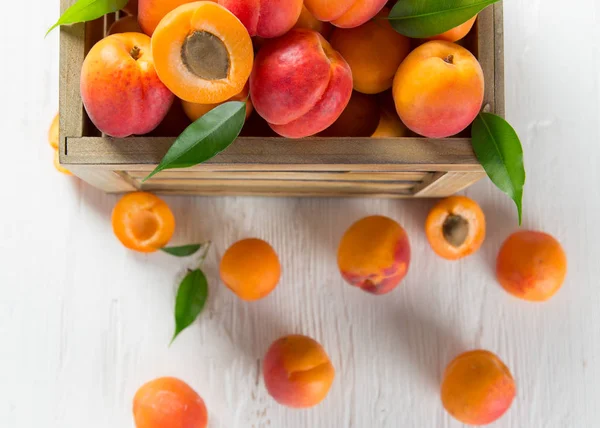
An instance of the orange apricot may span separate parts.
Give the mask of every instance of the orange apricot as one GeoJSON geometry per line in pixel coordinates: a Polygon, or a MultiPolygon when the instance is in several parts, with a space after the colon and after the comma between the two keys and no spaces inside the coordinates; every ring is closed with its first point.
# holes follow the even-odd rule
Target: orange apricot
{"type": "Polygon", "coordinates": [[[123,196],[115,206],[112,215],[112,224],[114,233],[124,246],[133,250],[146,253],[154,252],[164,247],[169,242],[173,235],[175,227],[175,219],[168,205],[160,198],[150,193],[144,192],[134,192],[123,196]]]}
{"type": "Polygon", "coordinates": [[[392,111],[382,108],[378,126],[371,136],[374,138],[397,138],[406,137],[408,133],[406,126],[402,122],[395,111],[392,111]]]}
{"type": "Polygon", "coordinates": [[[184,101],[203,104],[221,103],[241,92],[247,82],[252,70],[254,55],[251,39],[246,29],[236,17],[224,7],[209,1],[202,1],[182,5],[171,11],[161,20],[152,37],[152,50],[158,75],[165,85],[176,95],[184,101]]]}
{"type": "MultiPolygon", "coordinates": [[[[186,101],[182,101],[183,110],[189,119],[193,122],[223,103],[207,104],[203,104],[191,103],[186,101]]],[[[246,101],[246,119],[249,118],[253,111],[253,106],[249,94],[249,87],[247,84],[242,91],[226,101],[246,101]]]]}
{"type": "MultiPolygon", "coordinates": [[[[198,1],[196,0],[139,0],[138,20],[143,32],[149,36],[152,36],[156,28],[164,16],[181,5],[198,1]]],[[[217,0],[209,0],[213,2],[217,0]]]]}
{"type": "Polygon", "coordinates": [[[452,196],[437,203],[431,210],[426,220],[425,229],[427,238],[433,250],[440,256],[449,260],[456,260],[471,255],[479,249],[485,240],[486,228],[485,216],[479,205],[471,199],[464,196],[452,196]]]}
{"type": "Polygon", "coordinates": [[[305,5],[314,16],[319,20],[329,22],[338,27],[343,28],[353,28],[361,25],[373,18],[386,4],[388,0],[305,0],[305,5]]]}
{"type": "Polygon", "coordinates": [[[299,335],[291,335],[280,338],[271,345],[264,359],[263,366],[263,374],[266,387],[270,395],[280,404],[294,408],[303,408],[312,407],[324,400],[328,393],[335,377],[335,370],[327,354],[321,345],[310,337],[299,335]]]}
{"type": "Polygon", "coordinates": [[[245,26],[251,36],[257,36],[265,38],[272,38],[281,36],[289,31],[297,21],[300,15],[303,4],[303,0],[218,0],[219,4],[225,7],[233,13],[245,26]]]}
{"type": "Polygon", "coordinates": [[[456,42],[462,39],[470,32],[474,25],[477,18],[477,15],[470,19],[466,22],[450,30],[439,35],[433,36],[426,39],[429,40],[441,40],[451,42],[456,42]]]}
{"type": "Polygon", "coordinates": [[[132,135],[144,135],[155,129],[164,118],[172,104],[174,96],[162,82],[156,72],[150,46],[150,38],[144,34],[138,33],[111,34],[94,45],[86,57],[82,66],[80,87],[83,103],[90,119],[99,130],[113,137],[126,137],[132,135]]]}
{"type": "Polygon", "coordinates": [[[481,350],[475,350],[460,355],[449,364],[444,373],[441,389],[441,396],[444,407],[452,416],[461,422],[471,425],[485,425],[493,422],[501,417],[510,407],[516,394],[516,388],[514,380],[508,368],[498,357],[489,351],[481,350]]]}
{"type": "Polygon", "coordinates": [[[562,287],[567,271],[567,260],[566,255],[560,243],[553,237],[547,233],[535,231],[518,231],[511,235],[503,244],[497,258],[496,273],[498,281],[507,292],[521,299],[538,302],[548,300],[562,287]]]}
{"type": "Polygon", "coordinates": [[[348,63],[352,71],[353,79],[353,86],[355,90],[366,94],[376,94],[391,88],[397,69],[410,52],[410,39],[396,32],[386,18],[389,14],[389,10],[385,7],[378,16],[379,19],[372,20],[358,27],[347,29],[338,28],[334,30],[330,40],[332,47],[338,51],[348,63]]]}
{"type": "Polygon", "coordinates": [[[208,423],[208,414],[206,406],[202,398],[186,383],[178,379],[170,377],[165,377],[156,379],[145,384],[136,392],[133,402],[133,411],[136,428],[206,428],[208,423]]]}
{"type": "Polygon", "coordinates": [[[346,231],[339,245],[337,258],[338,266],[343,277],[348,283],[372,294],[384,294],[393,290],[407,274],[411,257],[409,240],[405,230],[396,222],[389,218],[381,216],[370,216],[362,219],[355,223],[346,231]]]}
{"type": "Polygon", "coordinates": [[[307,29],[319,32],[325,39],[328,39],[334,27],[328,22],[324,22],[316,19],[306,7],[307,6],[303,5],[301,13],[294,27],[295,28],[300,28],[307,29]]]}
{"type": "Polygon", "coordinates": [[[246,239],[233,244],[224,254],[220,264],[220,277],[224,284],[242,300],[251,301],[262,299],[272,292],[279,282],[281,274],[281,267],[279,259],[274,249],[265,241],[258,239],[246,239]]]}
{"type": "Polygon", "coordinates": [[[59,114],[57,113],[54,117],[51,123],[50,127],[48,131],[48,141],[52,148],[56,150],[58,149],[59,145],[59,114]]]}
{"type": "Polygon", "coordinates": [[[74,175],[71,172],[60,164],[59,154],[58,149],[54,149],[54,165],[57,171],[68,176],[74,175]]]}
{"type": "Polygon", "coordinates": [[[372,95],[367,95],[354,91],[348,104],[338,119],[328,128],[319,134],[320,136],[331,137],[367,137],[373,134],[379,124],[380,114],[379,104],[376,97],[372,95]]]}
{"type": "Polygon", "coordinates": [[[123,33],[127,33],[131,32],[142,33],[142,30],[139,24],[136,16],[129,15],[122,18],[114,22],[109,29],[108,34],[109,35],[123,33]]]}

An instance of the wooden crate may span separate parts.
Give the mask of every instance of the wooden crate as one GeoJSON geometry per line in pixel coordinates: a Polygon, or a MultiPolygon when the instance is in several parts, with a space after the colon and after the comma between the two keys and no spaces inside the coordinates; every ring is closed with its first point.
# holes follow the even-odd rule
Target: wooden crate
{"type": "MultiPolygon", "coordinates": [[[[94,22],[61,28],[60,81],[60,162],[77,176],[94,186],[108,192],[115,193],[143,190],[166,194],[296,196],[351,196],[396,198],[419,197],[441,197],[455,194],[486,175],[472,152],[470,138],[451,138],[438,140],[422,138],[399,138],[381,139],[359,138],[311,138],[300,140],[290,140],[282,138],[240,137],[227,150],[205,163],[192,168],[164,171],[145,183],[140,182],[158,164],[176,138],[137,137],[122,139],[103,137],[91,124],[84,111],[79,90],[79,77],[82,63],[89,48],[104,35],[107,28],[115,19],[114,15],[94,22]]],[[[476,26],[466,40],[467,45],[479,59],[485,75],[486,86],[484,104],[488,110],[504,116],[503,17],[501,4],[497,3],[480,14],[476,26]]],[[[76,0],[62,0],[63,11],[76,0]]]]}

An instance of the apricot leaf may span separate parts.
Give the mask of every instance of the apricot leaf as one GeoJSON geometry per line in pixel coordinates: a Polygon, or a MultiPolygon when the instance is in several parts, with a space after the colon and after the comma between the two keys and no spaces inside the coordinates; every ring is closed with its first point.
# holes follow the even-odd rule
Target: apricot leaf
{"type": "Polygon", "coordinates": [[[188,273],[181,283],[178,290],[175,307],[175,316],[176,328],[171,343],[177,338],[180,333],[192,324],[203,310],[208,296],[208,284],[207,279],[202,270],[196,269],[188,273]]]}
{"type": "Polygon", "coordinates": [[[472,143],[475,154],[493,183],[501,190],[514,200],[518,212],[519,226],[522,222],[522,209],[523,189],[526,178],[524,165],[522,145],[516,132],[510,124],[499,116],[489,113],[480,113],[473,123],[472,128],[472,143]]]}
{"type": "Polygon", "coordinates": [[[202,246],[202,244],[190,244],[192,245],[187,245],[175,247],[165,247],[160,250],[166,253],[178,257],[185,257],[190,256],[196,253],[202,246]]]}
{"type": "Polygon", "coordinates": [[[46,36],[54,29],[59,26],[91,21],[99,18],[109,13],[113,13],[122,9],[126,6],[129,0],[79,0],[66,10],[55,24],[47,31],[46,36]]]}
{"type": "Polygon", "coordinates": [[[230,101],[219,106],[210,111],[193,123],[179,136],[158,165],[143,181],[147,180],[159,172],[166,169],[187,168],[205,162],[227,148],[238,136],[245,122],[246,102],[230,101]]]}
{"type": "Polygon", "coordinates": [[[466,22],[488,6],[500,0],[399,0],[391,10],[388,19],[396,31],[405,36],[413,38],[426,38],[441,34],[466,22]]]}

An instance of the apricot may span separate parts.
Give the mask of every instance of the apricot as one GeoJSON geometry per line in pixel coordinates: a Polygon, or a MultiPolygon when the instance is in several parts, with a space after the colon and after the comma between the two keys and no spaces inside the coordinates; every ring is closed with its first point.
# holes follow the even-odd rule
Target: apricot
{"type": "MultiPolygon", "coordinates": [[[[182,101],[183,110],[189,119],[193,122],[197,120],[204,115],[216,107],[223,103],[209,104],[203,104],[191,103],[186,101],[182,101]]],[[[249,94],[249,85],[246,85],[240,93],[225,101],[246,101],[246,119],[248,119],[253,111],[253,106],[249,94]]]]}
{"type": "Polygon", "coordinates": [[[114,207],[112,215],[112,224],[114,233],[125,247],[137,251],[147,253],[154,252],[164,247],[169,242],[173,235],[175,227],[175,219],[168,205],[160,198],[150,193],[144,192],[134,192],[123,196],[114,207]]]}
{"type": "Polygon", "coordinates": [[[303,4],[303,0],[218,0],[219,4],[225,7],[238,17],[246,27],[250,35],[268,38],[278,37],[286,33],[292,28],[299,18],[303,4]]]}
{"type": "Polygon", "coordinates": [[[220,275],[222,282],[240,298],[246,301],[252,301],[262,299],[272,292],[279,282],[281,275],[281,267],[279,259],[274,249],[265,241],[258,239],[246,239],[233,244],[224,254],[220,264],[220,275]]]}
{"type": "Polygon", "coordinates": [[[373,138],[399,138],[408,136],[409,131],[400,119],[396,111],[395,105],[391,91],[386,91],[377,95],[381,112],[378,126],[372,135],[373,138]]]}
{"type": "Polygon", "coordinates": [[[157,72],[163,82],[176,95],[184,101],[203,104],[221,103],[241,92],[247,82],[252,70],[254,55],[251,39],[246,29],[234,15],[222,6],[208,1],[201,1],[182,5],[171,11],[161,20],[152,37],[152,52],[154,56],[157,72]]]}
{"type": "Polygon", "coordinates": [[[109,29],[108,35],[133,32],[138,33],[142,33],[141,27],[140,27],[136,16],[129,15],[122,18],[114,22],[109,29]]]}
{"type": "Polygon", "coordinates": [[[474,25],[477,18],[477,15],[472,18],[466,22],[450,30],[439,35],[427,38],[429,40],[441,40],[451,42],[456,42],[462,39],[470,32],[474,25]]]}
{"type": "Polygon", "coordinates": [[[329,22],[338,27],[345,28],[351,28],[359,26],[376,16],[379,11],[386,5],[387,0],[305,0],[305,5],[308,9],[318,20],[329,22]]]}
{"type": "Polygon", "coordinates": [[[271,345],[264,359],[263,366],[264,381],[268,392],[279,404],[294,408],[303,408],[312,407],[324,400],[328,393],[335,377],[335,370],[327,354],[321,345],[310,337],[299,335],[291,335],[280,338],[271,345]]]}
{"type": "Polygon", "coordinates": [[[54,160],[53,162],[56,170],[59,172],[68,176],[72,176],[73,174],[67,169],[60,164],[59,155],[58,149],[54,149],[54,160]]]}
{"type": "Polygon", "coordinates": [[[250,80],[250,92],[255,109],[269,124],[277,134],[290,138],[300,138],[316,134],[331,126],[339,117],[350,100],[352,89],[352,76],[350,68],[346,62],[318,32],[302,29],[295,29],[280,38],[274,40],[259,50],[255,60],[255,64],[250,80]]]}
{"type": "Polygon", "coordinates": [[[133,402],[133,411],[136,428],[206,428],[208,423],[208,415],[206,406],[202,398],[186,383],[178,379],[170,377],[165,377],[156,379],[145,384],[136,392],[133,402]]]}
{"type": "Polygon", "coordinates": [[[443,138],[458,134],[472,123],[481,109],[484,93],[484,78],[482,68],[474,56],[466,49],[450,42],[440,41],[430,41],[420,46],[410,53],[400,66],[396,74],[393,85],[393,91],[397,112],[403,123],[411,130],[420,135],[431,138],[443,138]]]}
{"type": "Polygon", "coordinates": [[[303,5],[302,10],[298,19],[294,27],[295,28],[307,29],[319,32],[325,39],[328,39],[333,29],[333,27],[330,23],[326,22],[320,21],[314,17],[306,7],[307,6],[303,5]]]}
{"type": "Polygon", "coordinates": [[[460,355],[448,365],[443,376],[441,391],[441,396],[444,407],[452,416],[461,422],[472,425],[483,425],[488,424],[500,418],[510,407],[516,394],[516,386],[510,371],[498,357],[489,351],[481,350],[475,350],[460,355]]]}
{"type": "Polygon", "coordinates": [[[362,219],[355,223],[346,231],[339,245],[337,258],[338,266],[343,277],[348,283],[370,293],[378,295],[390,292],[401,282],[408,272],[411,257],[409,239],[403,228],[396,222],[389,218],[381,216],[370,216],[362,219]]]}
{"type": "Polygon", "coordinates": [[[371,136],[378,126],[380,117],[380,111],[378,101],[376,97],[372,95],[367,95],[354,91],[348,104],[338,119],[328,128],[319,134],[322,136],[329,137],[366,137],[371,136]]]}
{"type": "Polygon", "coordinates": [[[566,255],[560,243],[553,237],[547,233],[535,231],[518,231],[511,235],[503,244],[497,258],[496,273],[498,281],[507,292],[521,299],[538,302],[548,300],[562,287],[567,271],[567,260],[566,255]]]}
{"type": "Polygon", "coordinates": [[[169,111],[163,120],[156,129],[149,134],[151,136],[174,137],[179,136],[191,123],[184,110],[182,103],[182,101],[176,97],[169,111]]]}
{"type": "Polygon", "coordinates": [[[129,0],[127,4],[124,8],[124,12],[125,11],[131,15],[132,15],[136,16],[138,13],[138,0],[129,0]]]}
{"type": "Polygon", "coordinates": [[[471,199],[464,196],[452,196],[437,203],[431,210],[426,220],[425,230],[429,243],[436,254],[449,260],[456,260],[472,254],[478,250],[484,242],[486,231],[485,215],[478,204],[471,199]]]}
{"type": "Polygon", "coordinates": [[[81,73],[80,87],[83,103],[90,119],[99,130],[113,137],[123,137],[146,134],[156,128],[166,115],[175,97],[159,78],[155,70],[153,57],[150,47],[150,38],[144,34],[134,33],[110,35],[93,46],[84,61],[81,73]]]}
{"type": "Polygon", "coordinates": [[[156,28],[160,22],[167,14],[183,4],[191,3],[198,0],[139,0],[138,15],[138,19],[140,26],[145,34],[152,36],[156,28]]]}
{"type": "Polygon", "coordinates": [[[355,90],[366,94],[376,94],[391,88],[397,69],[410,52],[410,39],[396,32],[386,18],[389,14],[389,10],[385,7],[377,17],[381,19],[372,20],[358,27],[348,29],[338,28],[334,30],[330,40],[332,47],[338,51],[348,63],[352,71],[353,79],[353,86],[355,90]]]}
{"type": "Polygon", "coordinates": [[[54,117],[49,128],[48,133],[48,141],[52,148],[56,150],[59,148],[59,112],[54,117]]]}

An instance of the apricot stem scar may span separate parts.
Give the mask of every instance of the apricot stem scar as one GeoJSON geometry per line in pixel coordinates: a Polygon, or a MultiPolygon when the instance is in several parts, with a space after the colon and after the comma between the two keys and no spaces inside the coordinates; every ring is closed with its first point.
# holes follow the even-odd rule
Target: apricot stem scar
{"type": "Polygon", "coordinates": [[[466,241],[469,231],[469,223],[461,216],[452,214],[447,217],[442,227],[444,237],[448,243],[455,247],[460,247],[466,241]]]}
{"type": "Polygon", "coordinates": [[[227,48],[221,39],[213,34],[206,31],[193,31],[186,39],[182,47],[181,54],[183,62],[190,72],[202,79],[209,80],[215,80],[224,79],[228,77],[230,66],[230,60],[227,48]]]}
{"type": "Polygon", "coordinates": [[[446,63],[450,64],[454,64],[454,55],[451,54],[449,55],[443,59],[446,63]]]}
{"type": "Polygon", "coordinates": [[[139,47],[138,46],[134,46],[131,50],[130,52],[130,56],[135,60],[137,61],[140,57],[141,51],[139,47]]]}

